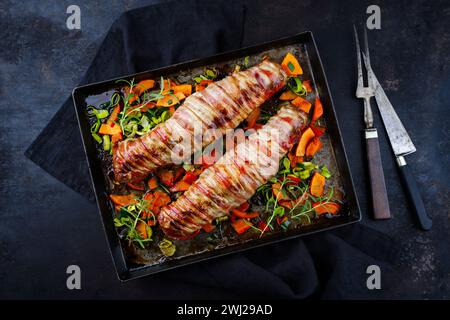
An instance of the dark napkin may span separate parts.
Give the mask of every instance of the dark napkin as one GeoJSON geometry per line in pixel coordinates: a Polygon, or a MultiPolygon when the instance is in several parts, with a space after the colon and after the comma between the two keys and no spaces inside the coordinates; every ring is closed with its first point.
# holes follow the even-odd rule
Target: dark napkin
{"type": "MultiPolygon", "coordinates": [[[[85,84],[109,79],[173,64],[182,61],[209,56],[220,52],[239,48],[242,41],[244,14],[243,4],[239,1],[185,1],[181,2],[171,2],[128,11],[115,21],[105,38],[96,56],[80,84],[85,84]],[[160,26],[155,33],[154,26],[160,26]]],[[[53,176],[92,201],[94,200],[89,173],[71,96],[66,101],[48,124],[26,151],[25,155],[53,176]]]]}
{"type": "MultiPolygon", "coordinates": [[[[383,273],[383,289],[387,290],[396,284],[389,279],[396,273],[392,266],[396,261],[397,251],[391,240],[381,233],[360,225],[354,225],[334,231],[288,241],[162,273],[133,282],[136,290],[144,290],[147,298],[257,298],[266,297],[289,298],[317,297],[326,298],[366,298],[381,297],[382,291],[369,291],[366,286],[367,275],[365,271],[368,265],[379,265],[383,273]]],[[[142,8],[125,13],[113,24],[92,64],[83,79],[82,84],[103,80],[187,60],[206,56],[240,47],[242,42],[244,21],[244,5],[239,1],[182,1],[142,8]],[[149,20],[152,26],[161,26],[157,32],[149,32],[149,20]]],[[[48,125],[26,152],[27,156],[52,175],[83,195],[93,199],[86,162],[71,98],[69,98],[60,109],[48,125]]]]}

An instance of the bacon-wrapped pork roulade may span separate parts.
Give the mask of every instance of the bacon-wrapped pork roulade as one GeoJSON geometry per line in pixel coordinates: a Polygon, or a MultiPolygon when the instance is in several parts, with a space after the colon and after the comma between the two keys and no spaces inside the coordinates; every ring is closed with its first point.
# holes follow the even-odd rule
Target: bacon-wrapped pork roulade
{"type": "Polygon", "coordinates": [[[239,144],[232,150],[226,153],[217,163],[205,170],[190,188],[174,202],[162,209],[158,217],[159,224],[166,235],[175,239],[185,239],[194,234],[205,224],[211,223],[213,219],[228,214],[230,209],[237,207],[249,199],[255,192],[257,188],[265,183],[278,172],[280,160],[294,144],[302,128],[306,122],[307,115],[295,108],[288,106],[281,108],[278,113],[269,120],[267,124],[255,133],[249,136],[247,140],[239,144]]]}
{"type": "Polygon", "coordinates": [[[223,135],[227,129],[233,129],[246,118],[251,112],[284,86],[287,78],[280,65],[266,60],[258,65],[243,71],[234,73],[219,81],[210,84],[207,88],[188,97],[185,101],[166,122],[159,124],[150,132],[141,137],[134,139],[128,139],[119,143],[113,157],[113,164],[116,181],[124,182],[142,179],[157,167],[174,163],[173,159],[180,159],[175,149],[183,143],[189,143],[190,149],[184,156],[189,156],[215,140],[218,134],[223,135]],[[206,134],[207,130],[215,130],[216,135],[206,134]],[[201,141],[201,143],[194,143],[194,141],[201,141]]]}

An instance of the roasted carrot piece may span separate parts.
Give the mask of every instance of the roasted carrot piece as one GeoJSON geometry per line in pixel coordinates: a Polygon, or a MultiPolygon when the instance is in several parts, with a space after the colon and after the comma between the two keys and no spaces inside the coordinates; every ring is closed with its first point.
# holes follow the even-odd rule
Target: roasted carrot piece
{"type": "Polygon", "coordinates": [[[157,104],[156,105],[160,107],[168,107],[173,106],[179,103],[187,97],[182,93],[181,92],[177,92],[173,94],[166,94],[164,97],[157,100],[157,104]]]}
{"type": "Polygon", "coordinates": [[[252,111],[249,115],[246,120],[247,122],[247,126],[248,128],[252,128],[255,126],[256,122],[260,116],[261,111],[259,110],[261,109],[257,108],[256,109],[252,111]]]}
{"type": "Polygon", "coordinates": [[[151,219],[147,221],[147,225],[150,226],[155,226],[157,222],[155,221],[157,220],[151,219]]]}
{"type": "Polygon", "coordinates": [[[311,81],[309,80],[304,80],[302,83],[305,88],[307,92],[308,93],[312,92],[312,90],[311,81]]]}
{"type": "Polygon", "coordinates": [[[191,184],[188,183],[182,180],[181,180],[177,182],[176,182],[174,186],[169,190],[172,192],[179,192],[188,190],[191,185],[191,184]]]}
{"type": "Polygon", "coordinates": [[[170,170],[165,169],[161,169],[157,171],[157,174],[161,182],[170,187],[172,187],[174,184],[174,172],[170,170]]]}
{"type": "Polygon", "coordinates": [[[212,165],[218,160],[216,156],[215,149],[214,149],[208,154],[203,154],[201,158],[201,164],[206,168],[212,165]]]}
{"type": "Polygon", "coordinates": [[[154,176],[148,180],[148,188],[151,190],[153,190],[157,188],[158,186],[158,180],[156,176],[154,176]]]}
{"type": "Polygon", "coordinates": [[[231,224],[236,233],[241,234],[243,233],[250,228],[251,228],[252,224],[252,223],[244,219],[238,219],[231,223],[231,224]]]}
{"type": "Polygon", "coordinates": [[[289,90],[284,92],[280,95],[279,99],[284,101],[288,101],[296,99],[299,96],[294,93],[291,91],[289,90]]]}
{"type": "Polygon", "coordinates": [[[278,216],[276,219],[278,225],[280,225],[284,223],[288,219],[287,216],[278,216]]]}
{"type": "Polygon", "coordinates": [[[239,218],[249,219],[258,217],[261,214],[258,212],[249,212],[251,213],[246,212],[236,209],[232,209],[232,215],[233,215],[239,218]]]}
{"type": "Polygon", "coordinates": [[[136,230],[143,239],[147,239],[148,236],[147,231],[147,226],[144,222],[140,221],[138,221],[136,225],[136,230]]]}
{"type": "Polygon", "coordinates": [[[163,82],[164,84],[164,88],[162,93],[165,94],[169,92],[169,91],[174,89],[172,88],[177,85],[173,80],[169,79],[165,79],[163,82]]]}
{"type": "Polygon", "coordinates": [[[316,152],[317,152],[321,149],[323,145],[319,138],[315,137],[314,137],[308,145],[306,149],[306,156],[310,156],[310,157],[314,156],[316,152]]]}
{"type": "Polygon", "coordinates": [[[294,154],[296,153],[289,152],[288,155],[288,157],[290,161],[290,166],[291,168],[295,168],[297,164],[303,162],[303,157],[299,157],[294,154]]]}
{"type": "Polygon", "coordinates": [[[205,232],[209,233],[215,230],[215,226],[213,224],[209,223],[205,224],[202,227],[202,228],[205,232]]]}
{"type": "Polygon", "coordinates": [[[291,102],[293,105],[299,107],[300,109],[301,110],[306,113],[309,113],[310,110],[312,105],[311,104],[310,102],[305,99],[301,97],[297,97],[292,101],[291,102]]]}
{"type": "Polygon", "coordinates": [[[109,124],[113,123],[118,120],[118,115],[120,112],[120,105],[116,105],[112,111],[109,117],[108,118],[106,123],[109,124]]]}
{"type": "Polygon", "coordinates": [[[273,194],[276,198],[278,200],[289,200],[289,197],[282,192],[281,189],[281,184],[279,183],[276,183],[272,184],[272,190],[273,194]]]}
{"type": "Polygon", "coordinates": [[[138,99],[140,97],[136,94],[132,93],[128,100],[129,105],[130,105],[138,99]]]}
{"type": "Polygon", "coordinates": [[[133,88],[133,93],[140,95],[145,91],[154,87],[155,83],[155,81],[153,80],[143,80],[136,84],[133,88]]]}
{"type": "Polygon", "coordinates": [[[295,76],[303,74],[303,71],[297,59],[294,55],[289,52],[285,57],[283,60],[281,65],[286,72],[291,76],[295,76]]]}
{"type": "Polygon", "coordinates": [[[137,203],[137,200],[135,195],[133,194],[128,194],[126,195],[110,195],[110,199],[114,202],[113,203],[119,206],[124,206],[137,203]]]}
{"type": "Polygon", "coordinates": [[[312,205],[312,206],[317,214],[320,215],[328,213],[332,214],[336,214],[338,213],[340,209],[340,205],[336,203],[323,203],[317,202],[312,205]]]}
{"type": "Polygon", "coordinates": [[[316,196],[314,197],[319,197],[323,195],[325,184],[325,177],[320,174],[317,172],[315,172],[311,180],[310,191],[311,195],[316,196]]]}
{"type": "Polygon", "coordinates": [[[180,92],[184,94],[186,96],[188,96],[192,94],[192,85],[188,84],[183,84],[185,85],[177,85],[172,87],[174,93],[180,92]]]}
{"type": "Polygon", "coordinates": [[[156,190],[153,194],[153,209],[159,208],[168,204],[172,201],[171,200],[170,196],[166,193],[162,191],[156,190]]]}
{"type": "Polygon", "coordinates": [[[197,92],[201,91],[205,89],[205,86],[201,85],[197,85],[199,84],[195,85],[195,91],[197,92]]]}
{"type": "Polygon", "coordinates": [[[286,180],[285,185],[296,185],[303,181],[299,178],[292,174],[288,174],[286,177],[285,182],[286,180]]]}
{"type": "Polygon", "coordinates": [[[156,105],[156,103],[152,102],[146,102],[144,107],[143,105],[142,107],[142,104],[138,105],[139,106],[134,107],[135,109],[139,108],[139,111],[142,112],[146,112],[150,109],[154,108],[156,105]]]}
{"type": "Polygon", "coordinates": [[[315,136],[314,133],[311,128],[308,127],[303,133],[298,144],[296,151],[296,156],[301,157],[305,156],[306,150],[306,148],[309,143],[314,137],[315,136]]]}
{"type": "Polygon", "coordinates": [[[113,122],[114,123],[107,124],[103,124],[100,126],[99,133],[101,134],[114,135],[122,133],[121,127],[113,122]]]}
{"type": "Polygon", "coordinates": [[[315,101],[314,110],[312,118],[312,121],[315,121],[319,119],[323,114],[323,107],[321,102],[319,98],[316,98],[315,101]]]}

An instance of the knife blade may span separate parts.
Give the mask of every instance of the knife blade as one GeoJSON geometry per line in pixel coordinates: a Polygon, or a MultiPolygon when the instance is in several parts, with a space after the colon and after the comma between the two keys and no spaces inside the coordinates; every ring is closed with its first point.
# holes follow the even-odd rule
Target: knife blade
{"type": "Polygon", "coordinates": [[[432,221],[427,213],[418,187],[415,181],[414,176],[406,162],[404,156],[415,152],[416,148],[392,105],[371,68],[370,64],[363,52],[363,58],[366,68],[371,70],[368,81],[370,81],[374,91],[375,99],[385,127],[388,137],[399,167],[400,175],[408,197],[412,205],[413,211],[417,219],[420,226],[423,230],[430,230],[432,226],[432,221]]]}
{"type": "MultiPolygon", "coordinates": [[[[372,79],[371,79],[374,90],[375,98],[391,145],[396,157],[405,156],[416,151],[416,148],[392,105],[372,70],[372,79]]],[[[368,63],[364,54],[363,58],[366,68],[368,68],[368,63]]]]}

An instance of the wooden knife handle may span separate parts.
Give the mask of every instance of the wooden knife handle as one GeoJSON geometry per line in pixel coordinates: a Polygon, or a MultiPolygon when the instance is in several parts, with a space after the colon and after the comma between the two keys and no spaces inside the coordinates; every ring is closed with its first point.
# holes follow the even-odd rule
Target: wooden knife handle
{"type": "Polygon", "coordinates": [[[365,135],[367,150],[367,155],[371,186],[372,204],[374,216],[375,219],[390,219],[391,217],[384,176],[379,145],[377,130],[376,128],[371,128],[369,129],[365,129],[365,135]]]}
{"type": "Polygon", "coordinates": [[[415,215],[422,230],[430,230],[432,226],[432,220],[428,215],[425,209],[423,201],[416,183],[413,175],[402,156],[396,159],[399,165],[400,175],[407,195],[412,205],[413,212],[415,215]]]}

